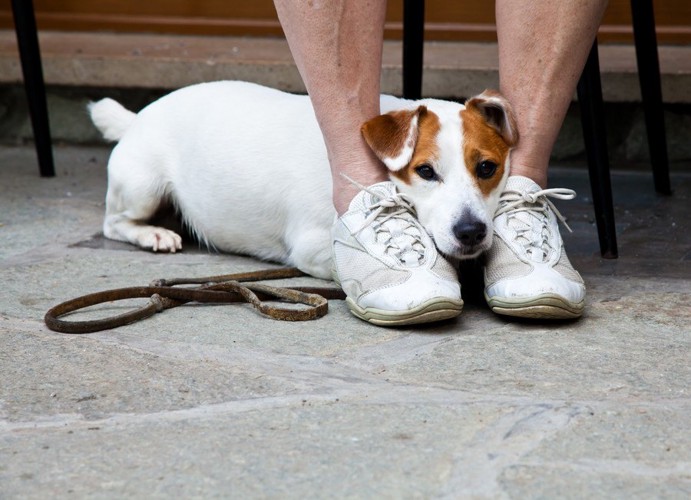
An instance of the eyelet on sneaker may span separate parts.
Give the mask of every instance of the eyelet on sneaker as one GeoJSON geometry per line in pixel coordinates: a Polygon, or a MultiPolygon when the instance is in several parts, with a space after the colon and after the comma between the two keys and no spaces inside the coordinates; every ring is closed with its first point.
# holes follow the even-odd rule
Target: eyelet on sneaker
{"type": "Polygon", "coordinates": [[[431,322],[456,317],[461,313],[463,305],[456,269],[438,253],[432,240],[417,220],[412,203],[406,196],[398,192],[392,182],[383,182],[363,189],[352,201],[347,212],[336,221],[333,230],[333,256],[335,280],[339,282],[347,296],[347,303],[352,313],[358,317],[377,325],[390,326],[431,322]]]}
{"type": "Polygon", "coordinates": [[[575,197],[575,192],[568,189],[542,189],[530,179],[519,176],[511,176],[508,180],[494,219],[495,238],[492,247],[487,253],[485,271],[485,298],[493,311],[502,315],[546,319],[564,319],[581,317],[585,302],[585,285],[580,275],[572,266],[565,253],[559,227],[559,220],[570,230],[564,219],[548,197],[567,200],[575,197]]]}

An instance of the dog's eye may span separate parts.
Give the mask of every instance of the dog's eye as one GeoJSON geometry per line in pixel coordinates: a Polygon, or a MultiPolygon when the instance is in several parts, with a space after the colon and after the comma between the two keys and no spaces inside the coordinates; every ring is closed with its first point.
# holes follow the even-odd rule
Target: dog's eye
{"type": "Polygon", "coordinates": [[[438,176],[434,170],[430,165],[426,164],[422,164],[415,168],[416,173],[424,180],[431,181],[438,180],[438,176]]]}
{"type": "Polygon", "coordinates": [[[479,178],[484,179],[488,179],[492,177],[495,173],[497,169],[497,164],[491,161],[480,161],[476,166],[476,174],[479,178]]]}

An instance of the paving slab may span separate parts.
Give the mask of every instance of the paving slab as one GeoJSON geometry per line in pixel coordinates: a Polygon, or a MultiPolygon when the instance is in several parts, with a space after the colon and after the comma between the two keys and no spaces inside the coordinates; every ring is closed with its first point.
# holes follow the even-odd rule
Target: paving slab
{"type": "MultiPolygon", "coordinates": [[[[691,179],[688,169],[672,172],[673,197],[656,196],[648,173],[620,171],[613,176],[621,258],[609,261],[600,259],[586,171],[582,166],[554,166],[551,185],[577,189],[578,199],[558,205],[574,232],[563,231],[569,255],[586,280],[589,292],[585,317],[573,322],[517,321],[494,316],[480,298],[479,263],[461,268],[466,308],[459,319],[428,326],[390,329],[372,326],[353,317],[342,302],[331,301],[328,316],[312,322],[290,323],[266,319],[245,305],[186,305],[112,331],[73,336],[50,332],[41,319],[48,308],[75,296],[109,288],[143,285],[156,278],[223,274],[277,266],[242,256],[213,254],[188,241],[180,254],[158,255],[104,239],[100,233],[106,186],[106,147],[56,147],[57,178],[40,179],[32,148],[0,146],[0,498],[229,498],[688,498],[691,493],[691,402],[689,398],[691,311],[691,221],[688,216],[691,179]]],[[[116,303],[84,315],[114,314],[135,303],[116,303]]],[[[306,284],[329,284],[312,278],[299,279],[306,284]]]]}

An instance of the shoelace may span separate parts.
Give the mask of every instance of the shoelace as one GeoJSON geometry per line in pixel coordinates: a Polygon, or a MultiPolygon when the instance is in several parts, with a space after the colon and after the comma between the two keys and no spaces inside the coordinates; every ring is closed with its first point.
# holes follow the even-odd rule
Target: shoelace
{"type": "Polygon", "coordinates": [[[378,200],[366,207],[369,214],[360,226],[350,234],[356,235],[370,225],[375,232],[376,239],[385,246],[385,251],[393,254],[399,261],[407,265],[417,265],[424,256],[425,250],[421,233],[423,229],[417,226],[411,217],[415,217],[415,210],[411,199],[404,194],[396,192],[384,197],[380,193],[361,185],[346,175],[342,174],[348,181],[378,200]]]}
{"type": "Polygon", "coordinates": [[[562,188],[550,188],[532,192],[508,191],[504,192],[500,199],[500,206],[494,217],[507,213],[510,225],[516,230],[517,239],[522,239],[525,250],[538,260],[544,260],[553,248],[549,245],[550,235],[547,223],[549,210],[553,211],[558,220],[571,232],[572,232],[565,219],[550,199],[550,197],[563,200],[572,200],[576,195],[574,190],[562,188]],[[528,217],[538,220],[541,225],[539,233],[540,237],[539,242],[529,237],[531,233],[536,234],[530,223],[519,216],[523,213],[528,217]],[[534,250],[539,250],[543,255],[534,255],[534,250]]]}

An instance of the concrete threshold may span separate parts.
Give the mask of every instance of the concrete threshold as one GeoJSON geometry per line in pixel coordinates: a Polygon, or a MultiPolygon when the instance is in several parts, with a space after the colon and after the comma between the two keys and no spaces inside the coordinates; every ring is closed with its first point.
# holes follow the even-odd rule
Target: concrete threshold
{"type": "MultiPolygon", "coordinates": [[[[204,81],[227,79],[248,80],[288,91],[303,92],[304,88],[285,40],[281,38],[217,37],[146,34],[56,32],[40,32],[45,81],[49,85],[92,87],[172,89],[204,81]]],[[[425,63],[422,94],[431,97],[464,97],[498,86],[498,60],[496,43],[426,42],[425,47],[425,63]]],[[[629,45],[601,45],[600,50],[604,99],[610,102],[634,102],[640,99],[634,48],[629,45]]],[[[668,103],[691,103],[691,46],[659,46],[664,101],[668,103]]],[[[0,84],[20,83],[22,79],[14,32],[0,29],[0,84]]],[[[401,41],[385,41],[383,57],[382,88],[384,92],[398,95],[402,94],[401,71],[401,41]]]]}

